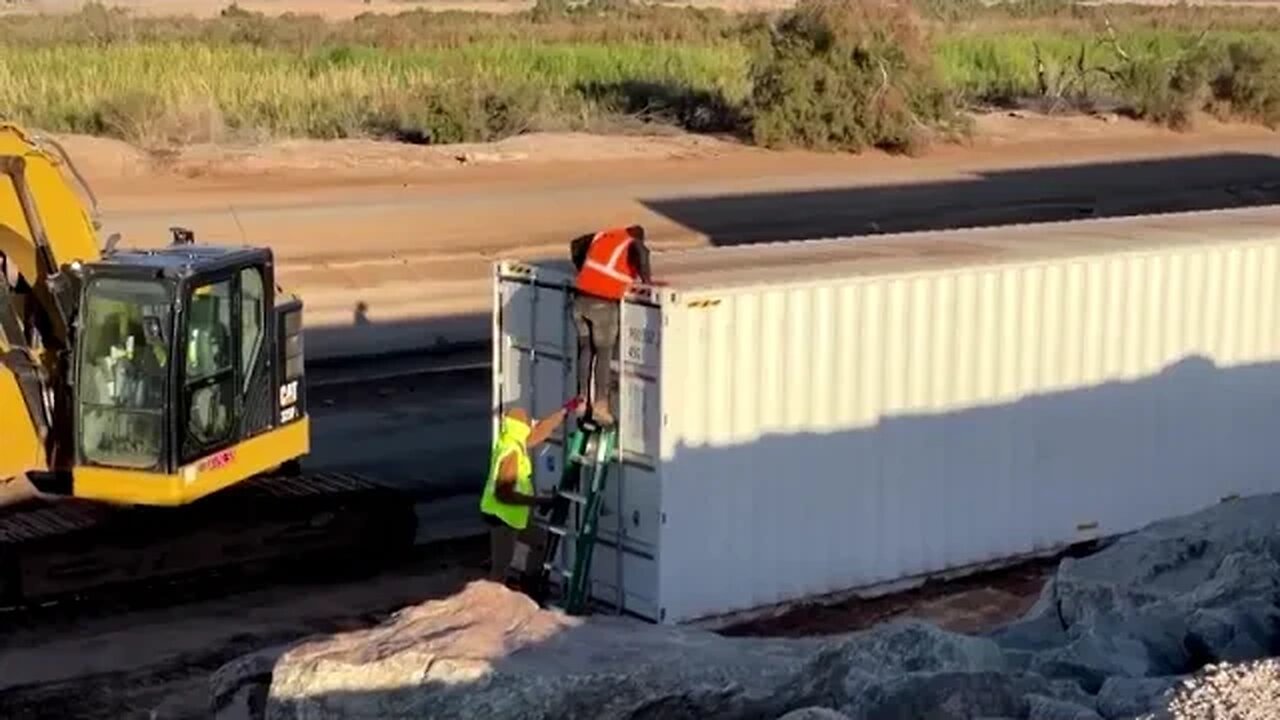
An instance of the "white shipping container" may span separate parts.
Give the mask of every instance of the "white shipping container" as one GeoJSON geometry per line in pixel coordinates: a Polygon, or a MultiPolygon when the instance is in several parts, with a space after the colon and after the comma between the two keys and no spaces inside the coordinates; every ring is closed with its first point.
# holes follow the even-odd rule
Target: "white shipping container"
{"type": "MultiPolygon", "coordinates": [[[[625,611],[659,622],[680,623],[980,566],[1135,529],[1236,496],[1280,491],[1280,207],[823,240],[654,254],[654,276],[670,286],[638,289],[623,302],[620,426],[625,467],[612,473],[593,568],[595,597],[611,604],[622,586],[625,611]]],[[[568,263],[500,262],[494,272],[494,409],[515,402],[541,417],[575,393],[568,263]]],[[[537,459],[537,483],[550,490],[560,470],[560,447],[548,447],[537,459]]]]}

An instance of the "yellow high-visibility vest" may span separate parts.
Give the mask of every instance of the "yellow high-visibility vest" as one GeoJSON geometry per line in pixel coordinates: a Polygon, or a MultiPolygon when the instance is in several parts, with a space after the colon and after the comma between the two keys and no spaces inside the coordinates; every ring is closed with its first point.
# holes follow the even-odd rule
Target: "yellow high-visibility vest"
{"type": "Polygon", "coordinates": [[[525,505],[514,505],[503,502],[496,495],[496,480],[501,463],[512,452],[518,453],[516,489],[520,494],[534,495],[532,476],[533,467],[527,451],[526,441],[532,430],[531,426],[513,418],[504,416],[500,425],[499,435],[492,454],[487,480],[481,500],[481,512],[498,517],[510,527],[521,530],[527,527],[531,508],[525,505]]]}

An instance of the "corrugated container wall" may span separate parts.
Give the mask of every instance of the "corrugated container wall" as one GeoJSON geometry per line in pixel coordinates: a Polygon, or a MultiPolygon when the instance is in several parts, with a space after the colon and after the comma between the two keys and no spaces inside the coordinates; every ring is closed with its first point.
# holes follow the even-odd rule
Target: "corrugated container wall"
{"type": "MultiPolygon", "coordinates": [[[[713,273],[680,278],[680,265],[723,249],[672,254],[673,289],[642,293],[627,301],[624,315],[623,440],[629,461],[602,527],[625,524],[623,551],[600,549],[596,555],[597,596],[611,603],[619,580],[626,589],[627,609],[657,621],[681,622],[982,564],[1136,529],[1152,521],[1197,510],[1229,496],[1280,490],[1280,296],[1280,222],[1274,239],[1204,242],[994,262],[976,261],[831,278],[800,271],[768,283],[715,284],[713,273]]],[[[498,401],[530,402],[543,414],[572,393],[572,325],[567,323],[567,273],[510,263],[499,266],[495,366],[498,401]],[[547,281],[538,296],[543,352],[537,362],[519,348],[532,333],[531,272],[547,281]]],[[[558,461],[553,451],[540,462],[540,484],[551,484],[558,461]]]]}

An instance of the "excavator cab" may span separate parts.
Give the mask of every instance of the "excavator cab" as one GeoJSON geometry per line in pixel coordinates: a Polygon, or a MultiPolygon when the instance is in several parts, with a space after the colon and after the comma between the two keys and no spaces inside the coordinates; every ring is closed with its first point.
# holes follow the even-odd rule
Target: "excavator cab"
{"type": "Polygon", "coordinates": [[[72,373],[74,470],[72,494],[90,499],[153,505],[184,504],[253,475],[281,466],[308,452],[308,432],[303,383],[300,300],[277,297],[270,249],[211,247],[182,242],[160,250],[115,252],[80,268],[78,317],[72,373]]]}

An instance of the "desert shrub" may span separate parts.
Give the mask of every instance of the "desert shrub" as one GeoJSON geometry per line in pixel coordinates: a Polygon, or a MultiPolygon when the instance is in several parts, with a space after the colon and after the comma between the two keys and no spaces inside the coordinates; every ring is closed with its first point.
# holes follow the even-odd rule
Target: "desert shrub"
{"type": "Polygon", "coordinates": [[[1129,112],[1137,117],[1178,129],[1189,128],[1196,112],[1202,109],[1209,98],[1209,83],[1214,61],[1214,53],[1199,43],[1180,47],[1171,53],[1163,50],[1153,42],[1133,54],[1115,43],[1116,61],[1103,69],[1113,82],[1116,93],[1127,103],[1129,112]]]}
{"type": "Polygon", "coordinates": [[[917,16],[908,6],[875,0],[803,0],[759,38],[751,69],[752,89],[751,99],[752,135],[757,143],[772,147],[792,146],[857,151],[870,146],[909,153],[923,144],[930,130],[956,127],[958,114],[935,68],[929,43],[917,16]]]}
{"type": "Polygon", "coordinates": [[[1274,44],[1255,40],[1251,42],[1233,42],[1227,46],[1219,68],[1211,83],[1215,109],[1218,114],[1259,122],[1273,129],[1280,123],[1280,52],[1274,44]]]}
{"type": "Polygon", "coordinates": [[[1136,53],[1127,52],[1119,43],[1114,44],[1117,60],[1104,70],[1114,83],[1117,92],[1126,102],[1133,115],[1177,129],[1189,128],[1198,113],[1209,112],[1223,119],[1241,119],[1276,127],[1280,122],[1280,53],[1273,41],[1261,38],[1210,42],[1203,35],[1193,41],[1183,41],[1170,50],[1158,48],[1156,42],[1136,53]]]}
{"type": "Polygon", "coordinates": [[[375,136],[418,144],[432,144],[496,140],[538,128],[544,100],[544,95],[533,86],[485,84],[472,80],[417,88],[411,93],[388,93],[371,105],[369,115],[361,121],[362,129],[375,136]]]}

